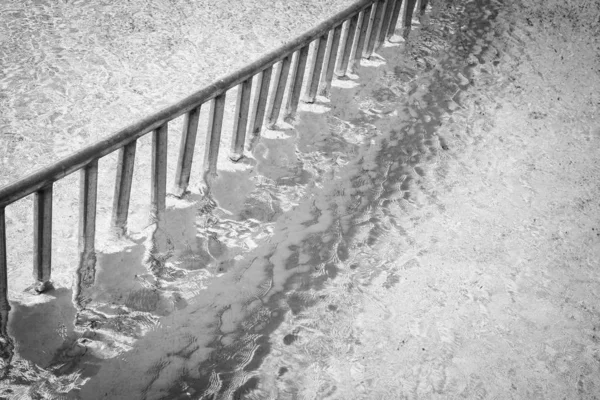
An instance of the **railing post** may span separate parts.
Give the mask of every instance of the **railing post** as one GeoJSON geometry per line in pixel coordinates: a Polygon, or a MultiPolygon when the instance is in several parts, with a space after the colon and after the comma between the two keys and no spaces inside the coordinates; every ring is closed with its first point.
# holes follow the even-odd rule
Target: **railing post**
{"type": "Polygon", "coordinates": [[[76,291],[79,292],[83,286],[88,286],[92,285],[95,279],[95,268],[96,264],[95,245],[96,219],[97,197],[98,165],[98,160],[94,160],[80,171],[80,189],[79,212],[79,238],[78,245],[80,260],[77,272],[77,286],[76,291]]]}
{"type": "Polygon", "coordinates": [[[392,16],[390,22],[387,33],[387,37],[388,39],[392,37],[394,35],[402,6],[403,0],[394,0],[394,7],[392,12],[392,16]]]}
{"type": "Polygon", "coordinates": [[[414,10],[416,4],[416,0],[406,0],[406,3],[403,27],[403,36],[406,40],[407,39],[411,30],[412,24],[412,18],[414,10]]]}
{"type": "Polygon", "coordinates": [[[389,28],[389,24],[390,24],[393,13],[394,4],[396,0],[386,0],[386,5],[384,9],[384,13],[381,26],[379,33],[378,40],[377,38],[375,49],[378,49],[385,42],[389,28]]]}
{"type": "Polygon", "coordinates": [[[323,60],[321,73],[320,74],[320,78],[318,86],[318,92],[317,90],[318,95],[323,95],[326,78],[328,66],[332,48],[334,32],[334,27],[328,32],[327,37],[326,48],[323,60]]]}
{"type": "Polygon", "coordinates": [[[198,106],[185,114],[182,131],[179,155],[176,172],[175,185],[173,191],[176,196],[181,197],[186,193],[189,183],[197,133],[199,117],[200,116],[201,106],[198,106]]]}
{"type": "Polygon", "coordinates": [[[52,184],[34,193],[34,228],[33,232],[34,238],[34,274],[35,284],[34,288],[36,292],[41,293],[50,288],[51,270],[52,240],[52,184]]]}
{"type": "Polygon", "coordinates": [[[308,103],[313,103],[315,100],[317,92],[325,54],[326,50],[327,42],[327,35],[322,35],[316,42],[315,46],[317,46],[311,65],[311,68],[309,74],[309,82],[305,96],[304,102],[308,103]]]}
{"type": "Polygon", "coordinates": [[[235,115],[233,131],[233,135],[230,158],[234,162],[239,161],[243,156],[247,125],[252,83],[252,78],[245,79],[245,81],[238,85],[238,90],[235,115]]]}
{"type": "Polygon", "coordinates": [[[282,61],[278,70],[276,77],[276,83],[275,92],[268,115],[267,122],[269,128],[271,128],[277,123],[285,90],[289,73],[291,63],[292,55],[287,55],[282,61]]]}
{"type": "Polygon", "coordinates": [[[96,211],[97,199],[98,162],[98,161],[99,160],[95,160],[80,170],[80,193],[79,216],[79,242],[78,244],[80,253],[87,252],[95,252],[95,246],[96,211]]]}
{"type": "Polygon", "coordinates": [[[269,90],[273,66],[270,66],[264,70],[258,75],[256,91],[252,105],[248,125],[250,130],[251,142],[252,143],[258,135],[259,136],[262,129],[263,121],[265,113],[269,90]]]}
{"type": "Polygon", "coordinates": [[[370,8],[370,12],[368,20],[365,20],[368,22],[367,27],[366,37],[365,40],[362,55],[363,58],[368,58],[370,55],[367,54],[367,50],[369,41],[372,34],[373,29],[374,21],[376,14],[378,3],[376,0],[371,6],[370,8]]]}
{"type": "Polygon", "coordinates": [[[129,207],[131,190],[135,159],[136,149],[136,142],[135,140],[121,147],[119,151],[113,205],[112,226],[116,234],[120,236],[126,234],[127,230],[128,211],[129,207]]]}
{"type": "Polygon", "coordinates": [[[204,172],[205,176],[210,175],[215,175],[217,170],[217,163],[220,144],[222,125],[226,95],[226,93],[223,93],[211,100],[207,135],[206,140],[204,164],[204,172]]]}
{"type": "Polygon", "coordinates": [[[418,4],[419,16],[419,17],[423,16],[427,8],[429,0],[419,0],[418,4]]]}
{"type": "Polygon", "coordinates": [[[160,227],[164,221],[164,214],[166,207],[166,189],[167,167],[168,126],[168,123],[165,123],[157,129],[152,132],[152,153],[151,176],[151,217],[160,227]]]}
{"type": "Polygon", "coordinates": [[[294,118],[296,114],[299,102],[305,72],[309,49],[309,45],[306,45],[299,50],[296,57],[292,74],[293,78],[293,83],[285,113],[285,118],[294,118]]]}
{"type": "Polygon", "coordinates": [[[7,298],[7,271],[8,267],[7,260],[7,240],[5,220],[5,207],[0,207],[0,311],[7,307],[10,309],[7,298]]]}
{"type": "Polygon", "coordinates": [[[355,36],[359,18],[359,14],[357,13],[350,19],[346,35],[345,45],[343,51],[340,67],[338,73],[339,76],[345,76],[347,71],[353,46],[355,41],[355,36]]]}
{"type": "Polygon", "coordinates": [[[421,3],[419,7],[419,15],[421,16],[425,15],[425,11],[427,10],[427,5],[429,4],[429,0],[420,0],[420,4],[421,3]]]}
{"type": "Polygon", "coordinates": [[[6,373],[6,367],[12,359],[14,346],[12,340],[8,334],[8,322],[10,307],[8,299],[7,258],[7,250],[5,216],[5,208],[0,206],[0,380],[6,373]]]}
{"type": "Polygon", "coordinates": [[[354,57],[350,64],[349,68],[351,73],[355,73],[359,65],[360,67],[360,61],[362,57],[369,26],[369,22],[371,18],[375,4],[372,4],[368,9],[361,12],[359,19],[359,34],[355,42],[353,54],[354,54],[354,57]]]}
{"type": "Polygon", "coordinates": [[[373,4],[376,8],[375,14],[374,18],[370,22],[372,21],[371,26],[371,30],[368,39],[367,45],[365,51],[365,58],[370,58],[375,48],[375,43],[379,35],[384,8],[384,4],[386,0],[381,0],[373,4]]]}
{"type": "Polygon", "coordinates": [[[343,25],[341,24],[334,28],[332,42],[328,60],[327,65],[325,76],[325,81],[320,94],[325,97],[329,97],[336,63],[341,35],[343,25]]]}

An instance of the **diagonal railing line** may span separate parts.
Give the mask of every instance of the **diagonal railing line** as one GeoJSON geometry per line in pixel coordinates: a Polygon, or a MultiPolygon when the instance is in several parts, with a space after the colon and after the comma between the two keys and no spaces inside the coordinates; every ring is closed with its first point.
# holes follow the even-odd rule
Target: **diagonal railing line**
{"type": "Polygon", "coordinates": [[[122,129],[110,136],[27,176],[17,181],[0,188],[0,207],[5,206],[30,194],[80,169],[93,160],[98,159],[117,150],[126,144],[156,129],[162,125],[184,114],[214,98],[275,64],[342,23],[347,19],[378,0],[359,0],[348,8],[338,13],[319,25],[239,70],[219,79],[182,100],[122,129]]]}
{"type": "MultiPolygon", "coordinates": [[[[309,103],[314,102],[318,92],[328,97],[334,75],[341,76],[355,71],[362,57],[368,57],[393,34],[398,20],[409,27],[416,0],[395,0],[359,0],[310,30],[242,68],[221,78],[181,100],[126,127],[109,136],[25,177],[0,188],[0,364],[12,356],[12,343],[6,332],[9,307],[8,301],[6,224],[5,207],[29,195],[34,193],[34,213],[33,235],[34,247],[33,268],[36,291],[41,292],[48,289],[51,276],[53,183],[80,170],[79,232],[78,241],[81,268],[93,271],[95,263],[95,243],[98,173],[98,161],[103,157],[118,150],[111,225],[118,235],[126,234],[137,140],[148,133],[152,133],[151,200],[152,216],[158,226],[163,223],[166,206],[168,123],[184,115],[174,188],[172,192],[179,197],[186,192],[189,183],[198,128],[200,110],[210,102],[203,165],[204,176],[216,172],[227,91],[237,87],[237,98],[232,137],[230,160],[236,161],[242,158],[245,142],[259,136],[264,123],[270,126],[276,124],[283,106],[283,118],[294,117],[300,100],[309,103]],[[312,44],[313,56],[309,63],[308,54],[312,44]],[[288,93],[287,104],[283,104],[284,93],[288,93]],[[405,13],[400,20],[401,8],[405,13]]],[[[428,0],[419,0],[419,10],[424,10],[428,0]]]]}

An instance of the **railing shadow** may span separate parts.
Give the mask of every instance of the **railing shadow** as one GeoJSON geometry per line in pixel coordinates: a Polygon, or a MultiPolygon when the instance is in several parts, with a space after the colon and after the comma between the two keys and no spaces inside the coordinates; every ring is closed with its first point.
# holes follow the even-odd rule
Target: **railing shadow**
{"type": "MultiPolygon", "coordinates": [[[[233,381],[241,352],[247,359],[243,368],[253,368],[269,350],[266,339],[282,320],[282,313],[277,311],[283,300],[293,307],[284,294],[288,290],[310,286],[317,289],[329,277],[335,277],[337,264],[345,260],[344,242],[350,239],[352,229],[343,227],[345,214],[341,203],[330,209],[323,198],[318,201],[306,196],[335,178],[343,166],[360,153],[361,139],[373,139],[373,122],[380,110],[374,110],[366,117],[355,110],[336,112],[335,102],[314,105],[328,111],[321,113],[301,113],[295,129],[278,130],[275,136],[263,136],[253,148],[254,159],[241,159],[245,172],[219,171],[217,179],[211,178],[204,196],[190,195],[184,200],[166,200],[166,116],[148,122],[153,129],[152,200],[154,217],[143,239],[137,239],[117,253],[94,250],[97,159],[82,169],[82,204],[81,219],[83,247],[74,295],[75,309],[73,332],[60,344],[53,338],[52,346],[59,348],[51,360],[42,360],[64,372],[73,370],[75,363],[60,358],[71,353],[86,377],[98,373],[98,382],[108,382],[105,377],[124,372],[122,361],[114,359],[116,355],[126,353],[132,360],[141,357],[139,369],[147,365],[147,356],[135,352],[156,346],[166,358],[179,354],[193,363],[196,372],[182,378],[199,390],[203,379],[213,385],[213,374],[228,376],[233,381]],[[353,138],[345,127],[348,123],[361,131],[362,138],[353,138]],[[323,245],[319,234],[327,234],[334,238],[333,244],[323,245]],[[82,343],[87,350],[85,360],[76,350],[82,343]],[[180,339],[171,344],[159,343],[174,335],[180,339]],[[233,345],[239,338],[244,343],[242,352],[233,345]],[[296,212],[293,218],[285,213],[293,208],[296,212]],[[185,333],[175,333],[175,327],[180,327],[185,333]],[[212,352],[213,358],[205,362],[207,354],[212,352]],[[295,191],[286,192],[284,187],[293,187],[295,191]],[[109,373],[109,365],[119,367],[109,373]],[[191,322],[202,311],[205,315],[191,322]],[[207,335],[202,337],[191,327],[207,335]],[[185,348],[195,349],[189,355],[185,348]],[[319,278],[311,277],[316,270],[319,278]]],[[[402,2],[378,1],[362,14],[375,34],[367,35],[367,23],[358,34],[359,13],[348,22],[357,30],[356,40],[363,44],[368,57],[387,34],[391,11],[402,2]],[[385,26],[380,35],[379,22],[385,26]]],[[[45,284],[49,275],[49,258],[44,255],[51,245],[43,239],[50,228],[44,221],[51,219],[51,187],[39,188],[39,182],[27,189],[12,190],[19,195],[28,190],[37,190],[36,207],[40,238],[37,242],[39,280],[45,284]]],[[[340,23],[329,32],[331,50],[325,51],[325,35],[320,36],[315,68],[307,91],[314,97],[321,78],[328,92],[343,28],[340,23]]],[[[226,91],[221,87],[211,102],[206,164],[207,173],[215,172],[226,91]]],[[[126,219],[135,144],[133,140],[122,147],[119,170],[123,182],[116,197],[117,219],[126,219]]],[[[250,99],[249,80],[244,79],[239,90],[232,160],[241,158],[250,99]]],[[[190,152],[194,144],[200,106],[187,113],[182,143],[181,164],[187,171],[179,171],[177,180],[189,178],[190,152]]],[[[365,193],[351,208],[350,223],[362,218],[372,195],[365,193]]],[[[149,373],[154,377],[140,392],[147,393],[170,364],[159,360],[149,373]]],[[[274,96],[280,107],[286,85],[284,73],[279,76],[274,96]]],[[[375,179],[389,160],[373,160],[378,168],[373,174],[375,179]]],[[[292,54],[283,59],[280,68],[286,72],[292,62],[292,54]]],[[[386,101],[394,98],[383,89],[376,97],[386,101]]],[[[302,43],[297,62],[307,55],[308,46],[302,43]]],[[[347,97],[354,98],[361,88],[350,88],[347,97]]],[[[80,159],[68,168],[80,167],[80,159]]],[[[188,101],[179,111],[192,107],[188,101]]],[[[332,97],[338,97],[338,89],[334,87],[332,97]]],[[[238,76],[229,83],[243,79],[238,76]]]]}
{"type": "MultiPolygon", "coordinates": [[[[391,81],[405,81],[408,91],[400,94],[381,86],[376,92],[364,93],[376,99],[383,109],[347,109],[342,111],[344,120],[352,122],[356,130],[385,129],[382,137],[374,138],[378,146],[372,152],[376,156],[367,158],[366,153],[358,154],[357,169],[346,176],[349,185],[324,194],[333,198],[326,209],[307,206],[300,221],[284,218],[274,237],[279,237],[278,243],[255,262],[271,271],[270,291],[262,297],[259,307],[264,313],[252,310],[257,305],[250,301],[245,305],[246,315],[241,316],[233,345],[222,339],[232,332],[216,326],[217,337],[211,345],[212,355],[199,365],[193,365],[194,374],[182,373],[178,379],[186,383],[186,392],[200,393],[203,398],[235,398],[244,394],[267,395],[260,383],[260,378],[252,374],[270,353],[273,341],[271,335],[280,325],[286,312],[297,314],[321,300],[315,295],[326,280],[335,278],[337,268],[361,268],[348,265],[348,246],[353,242],[366,248],[374,245],[379,237],[393,229],[410,243],[410,234],[395,220],[423,203],[442,208],[432,190],[421,183],[427,172],[427,166],[442,153],[451,150],[446,138],[437,133],[446,117],[462,110],[458,94],[469,89],[471,82],[463,82],[458,73],[470,78],[470,66],[465,67],[464,57],[479,46],[477,33],[488,29],[495,16],[495,7],[479,9],[472,5],[466,9],[470,27],[468,34],[453,36],[452,52],[435,66],[434,49],[427,46],[420,48],[409,42],[401,48],[379,49],[383,59],[397,61],[400,55],[418,62],[396,68],[362,67],[360,79],[371,80],[381,76],[382,68],[391,81]],[[421,72],[429,72],[424,88],[411,87],[410,83],[421,72]],[[322,224],[327,210],[332,216],[328,223],[322,224]],[[277,275],[285,277],[283,285],[276,285],[277,275]],[[404,94],[411,101],[402,103],[404,94]],[[404,105],[399,108],[394,103],[399,101],[404,105]],[[390,117],[381,122],[387,112],[390,117]],[[360,229],[362,238],[357,238],[360,229]]],[[[306,146],[326,148],[328,154],[334,151],[326,141],[320,142],[315,127],[320,125],[314,114],[301,116],[296,139],[307,137],[306,146]],[[300,134],[303,125],[309,129],[300,134]]],[[[340,104],[340,98],[358,98],[362,89],[357,87],[341,93],[344,89],[332,89],[332,104],[340,104]]],[[[372,260],[360,259],[367,266],[373,266],[363,281],[367,284],[379,273],[372,260]]],[[[169,399],[181,398],[183,392],[172,385],[169,399]]],[[[297,332],[292,332],[283,338],[285,345],[294,342],[297,332]]],[[[340,115],[333,107],[323,118],[340,115]]],[[[222,315],[228,315],[235,306],[231,304],[222,315]]],[[[435,40],[444,40],[440,34],[435,40]]],[[[301,209],[294,214],[301,215],[301,209]]]]}
{"type": "MultiPolygon", "coordinates": [[[[283,127],[267,132],[256,144],[245,171],[220,171],[210,187],[211,202],[198,195],[188,195],[189,206],[167,208],[167,236],[179,235],[168,263],[190,272],[179,277],[176,286],[187,292],[186,305],[164,319],[134,344],[135,349],[151,349],[160,346],[161,350],[152,352],[157,361],[149,362],[157,377],[144,380],[131,391],[143,394],[159,393],[167,399],[175,388],[164,386],[158,376],[175,374],[195,388],[210,387],[213,374],[221,374],[220,388],[225,387],[246,356],[245,370],[254,368],[269,351],[268,335],[278,327],[284,314],[277,312],[283,302],[289,301],[292,307],[306,307],[305,302],[294,305],[294,300],[285,300],[285,292],[303,282],[316,290],[336,272],[330,249],[324,249],[313,234],[338,230],[333,220],[313,231],[311,225],[319,221],[319,210],[312,207],[312,194],[335,175],[331,165],[342,166],[355,155],[365,138],[354,138],[341,120],[343,115],[335,115],[334,102],[320,101],[309,107],[318,111],[300,111],[294,127],[283,127]],[[302,227],[293,243],[314,248],[317,252],[311,260],[298,260],[296,250],[283,257],[287,270],[279,288],[272,288],[275,277],[273,254],[286,243],[287,232],[280,238],[272,231],[285,224],[291,209],[295,213],[302,207],[301,220],[294,220],[292,225],[302,227]],[[318,279],[311,279],[317,265],[326,264],[318,279]],[[191,363],[189,368],[180,371],[181,363],[191,363]],[[295,195],[285,192],[293,186],[295,195]],[[332,124],[332,118],[340,120],[337,124],[332,124]]],[[[93,384],[84,388],[82,393],[94,393],[102,382],[118,379],[122,367],[118,359],[104,363],[93,384]]],[[[332,88],[332,98],[337,98],[340,91],[349,91],[343,96],[350,98],[359,90],[358,85],[347,85],[345,89],[332,88]]],[[[139,350],[124,352],[129,362],[149,367],[148,362],[137,357],[139,350]]],[[[162,291],[167,282],[162,282],[158,291],[162,291]]]]}
{"type": "Polygon", "coordinates": [[[40,303],[29,305],[13,303],[12,308],[13,317],[9,332],[14,338],[15,345],[21,357],[42,366],[48,366],[53,356],[52,350],[60,347],[64,339],[73,334],[73,322],[75,318],[76,310],[72,302],[72,290],[61,288],[46,293],[40,303]]]}

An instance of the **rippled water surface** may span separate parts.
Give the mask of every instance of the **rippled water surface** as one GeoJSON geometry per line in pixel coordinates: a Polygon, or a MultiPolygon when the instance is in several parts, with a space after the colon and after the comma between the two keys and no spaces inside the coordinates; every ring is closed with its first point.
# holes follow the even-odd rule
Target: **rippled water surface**
{"type": "Polygon", "coordinates": [[[56,1],[7,1],[0,3],[0,139],[3,145],[0,151],[0,185],[5,184],[103,137],[183,97],[280,45],[285,41],[305,31],[351,2],[346,0],[271,2],[248,0],[239,1],[129,0],[119,2],[96,0],[56,1]]]}
{"type": "MultiPolygon", "coordinates": [[[[184,200],[170,199],[164,227],[147,226],[145,204],[147,159],[136,166],[139,176],[127,241],[101,236],[96,262],[76,264],[74,223],[76,202],[72,183],[57,184],[58,216],[54,278],[55,290],[36,298],[25,292],[12,293],[11,331],[16,352],[9,375],[11,384],[4,392],[54,397],[109,398],[238,398],[267,383],[254,372],[271,350],[271,334],[285,319],[319,300],[322,284],[366,256],[359,249],[394,231],[404,237],[397,219],[432,195],[420,189],[430,161],[446,146],[433,129],[443,113],[452,112],[456,84],[436,89],[448,101],[426,95],[428,86],[443,82],[437,78],[415,85],[418,72],[432,69],[436,55],[454,30],[452,20],[440,19],[436,31],[399,58],[397,46],[382,52],[395,61],[393,66],[378,56],[365,64],[358,80],[339,81],[329,100],[305,108],[293,126],[285,125],[265,133],[248,157],[236,165],[220,163],[225,168],[210,182],[210,193],[192,194],[184,200]],[[409,104],[397,103],[409,94],[409,104]]],[[[4,154],[4,180],[27,171],[23,169],[64,155],[188,93],[191,87],[199,86],[268,49],[320,16],[318,9],[308,5],[294,20],[283,2],[264,5],[240,2],[232,10],[227,3],[149,2],[80,2],[68,3],[14,3],[3,6],[2,13],[8,36],[1,37],[4,64],[2,129],[10,147],[4,154]],[[32,164],[14,161],[27,156],[32,164]]],[[[111,177],[100,180],[99,218],[107,219],[111,177]]],[[[19,226],[20,212],[9,213],[9,230],[19,226]]],[[[270,385],[271,398],[281,398],[288,389],[270,385]]],[[[175,123],[170,147],[176,148],[179,123],[175,123]]],[[[10,277],[25,283],[27,274],[15,271],[10,277]]],[[[294,332],[282,338],[287,344],[295,341],[294,332]]],[[[375,253],[361,263],[378,262],[375,253]]],[[[149,147],[141,140],[139,154],[149,147]]]]}
{"type": "MultiPolygon", "coordinates": [[[[438,196],[454,183],[445,182],[449,161],[460,151],[476,144],[491,127],[471,116],[487,112],[478,100],[508,87],[510,80],[496,68],[519,57],[522,32],[494,20],[502,6],[493,1],[460,1],[419,24],[408,43],[396,37],[361,67],[357,76],[336,80],[330,97],[302,107],[297,120],[268,129],[238,164],[227,161],[230,133],[224,133],[218,174],[203,187],[200,168],[196,164],[191,194],[183,199],[169,197],[164,226],[148,222],[149,138],[140,140],[128,237],[119,240],[108,233],[115,158],[101,162],[97,258],[79,261],[77,253],[77,201],[76,176],[56,185],[54,289],[37,297],[28,290],[31,216],[25,207],[7,208],[10,258],[11,341],[15,351],[0,390],[6,398],[214,399],[397,398],[368,392],[364,387],[378,388],[378,372],[368,371],[360,363],[361,345],[375,350],[385,337],[365,337],[369,329],[353,316],[365,310],[342,308],[343,299],[359,295],[381,305],[366,292],[370,283],[386,275],[382,288],[394,288],[402,278],[391,265],[402,265],[398,272],[418,269],[416,258],[424,252],[410,231],[432,213],[446,210],[438,196]],[[462,131],[440,133],[440,126],[464,120],[479,121],[462,131]],[[334,316],[346,313],[348,325],[336,325],[334,316]],[[348,366],[335,362],[345,357],[353,361],[348,366]]],[[[66,154],[182,96],[314,24],[343,2],[184,2],[79,2],[11,2],[0,5],[1,43],[2,126],[4,181],[48,160],[66,154]]],[[[173,173],[181,121],[170,122],[169,173],[173,173]]],[[[446,392],[481,399],[479,386],[462,392],[449,383],[446,392]]],[[[392,316],[388,308],[374,308],[372,318],[382,324],[392,316]]],[[[391,384],[394,367],[380,367],[391,384]]],[[[198,145],[195,162],[202,159],[203,144],[198,145]]],[[[391,363],[405,362],[390,356],[391,363]]]]}

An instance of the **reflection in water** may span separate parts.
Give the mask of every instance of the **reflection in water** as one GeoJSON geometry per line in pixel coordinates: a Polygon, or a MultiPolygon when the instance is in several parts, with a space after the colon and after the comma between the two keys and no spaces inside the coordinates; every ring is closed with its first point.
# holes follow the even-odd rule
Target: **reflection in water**
{"type": "MultiPolygon", "coordinates": [[[[360,72],[359,86],[333,90],[329,112],[319,114],[302,111],[294,128],[258,140],[251,155],[237,171],[221,171],[205,197],[193,194],[183,200],[171,199],[162,225],[150,224],[144,232],[122,239],[117,251],[102,250],[82,257],[77,274],[74,311],[70,292],[53,291],[54,300],[33,308],[53,319],[61,312],[66,325],[59,344],[52,337],[30,348],[45,346],[53,351],[40,361],[17,346],[19,360],[15,361],[2,394],[45,392],[50,398],[69,393],[80,398],[173,398],[295,398],[294,377],[302,372],[280,364],[275,377],[261,369],[266,358],[275,358],[273,339],[278,328],[289,315],[298,315],[327,300],[322,290],[327,279],[335,279],[340,270],[354,270],[357,278],[368,283],[387,263],[373,249],[378,240],[391,234],[399,237],[399,252],[411,239],[404,222],[423,204],[437,204],[435,190],[427,186],[433,163],[451,149],[436,128],[460,106],[459,96],[472,72],[460,61],[478,45],[485,53],[485,43],[477,40],[478,32],[487,32],[488,14],[472,5],[450,9],[412,42],[381,51],[385,64],[368,61],[360,72]],[[459,23],[469,23],[466,33],[455,34],[459,23]],[[70,306],[56,307],[66,298],[70,306]]],[[[308,326],[283,334],[283,345],[291,346],[308,326]]],[[[11,315],[14,321],[26,321],[28,310],[16,308],[11,315]]],[[[321,388],[320,397],[334,393],[336,388],[321,388]]],[[[20,335],[27,329],[13,322],[13,331],[20,335]]],[[[337,312],[337,305],[329,304],[328,311],[337,312]]]]}

